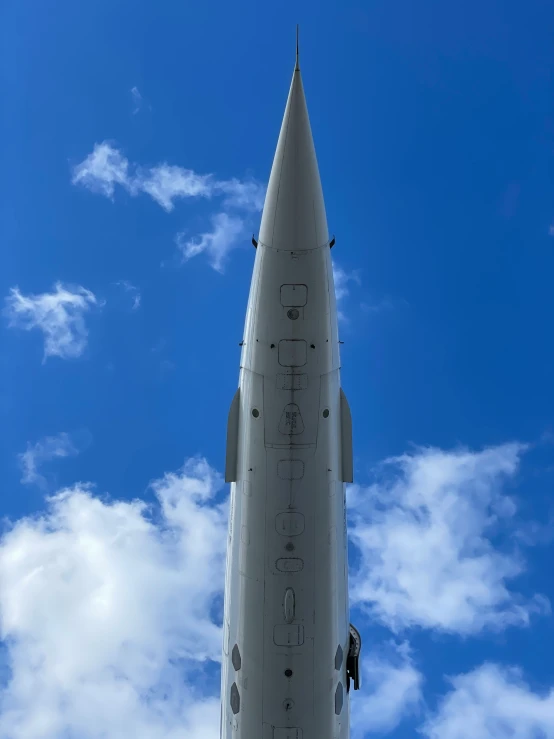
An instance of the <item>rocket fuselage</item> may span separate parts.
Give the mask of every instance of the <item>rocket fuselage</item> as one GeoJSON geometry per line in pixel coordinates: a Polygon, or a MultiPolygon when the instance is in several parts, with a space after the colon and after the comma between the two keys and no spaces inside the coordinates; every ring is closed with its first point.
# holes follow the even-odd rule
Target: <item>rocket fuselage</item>
{"type": "Polygon", "coordinates": [[[267,191],[254,266],[243,339],[239,385],[229,415],[225,480],[232,482],[225,590],[221,733],[222,739],[346,739],[349,735],[349,705],[346,669],[351,640],[349,626],[347,548],[344,482],[352,480],[352,445],[350,411],[340,385],[337,315],[329,241],[323,197],[300,73],[295,69],[267,191]]]}

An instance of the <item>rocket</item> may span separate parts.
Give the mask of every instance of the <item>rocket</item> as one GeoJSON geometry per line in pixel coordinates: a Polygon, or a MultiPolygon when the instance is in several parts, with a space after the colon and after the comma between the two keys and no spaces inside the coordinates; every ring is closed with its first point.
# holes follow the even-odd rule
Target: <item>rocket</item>
{"type": "Polygon", "coordinates": [[[323,195],[299,64],[297,32],[296,62],[269,180],[258,239],[251,239],[256,251],[242,344],[239,383],[228,417],[225,480],[231,483],[224,602],[221,695],[221,739],[349,739],[350,691],[360,687],[359,661],[361,645],[359,633],[349,622],[348,572],[345,483],[353,480],[352,426],[350,408],[340,383],[339,337],[331,255],[334,239],[329,238],[323,195]]]}

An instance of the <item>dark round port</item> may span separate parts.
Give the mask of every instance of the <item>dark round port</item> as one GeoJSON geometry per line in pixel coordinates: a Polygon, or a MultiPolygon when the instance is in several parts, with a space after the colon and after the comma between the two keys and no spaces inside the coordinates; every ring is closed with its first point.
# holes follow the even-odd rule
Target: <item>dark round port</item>
{"type": "Polygon", "coordinates": [[[258,418],[259,416],[259,410],[255,408],[252,411],[252,415],[254,418],[258,418]]]}
{"type": "Polygon", "coordinates": [[[290,669],[286,669],[284,673],[286,677],[290,678],[293,674],[293,671],[290,669]]]}
{"type": "Polygon", "coordinates": [[[285,549],[288,551],[293,551],[295,548],[294,544],[292,542],[288,542],[285,546],[285,549]]]}
{"type": "Polygon", "coordinates": [[[328,409],[324,409],[322,414],[324,418],[327,418],[329,415],[329,411],[328,409]]]}
{"type": "Polygon", "coordinates": [[[270,346],[270,348],[275,348],[275,344],[273,342],[270,346]]]}
{"type": "Polygon", "coordinates": [[[315,344],[310,344],[310,347],[313,349],[315,349],[315,344]]]}
{"type": "Polygon", "coordinates": [[[294,320],[298,319],[299,315],[299,311],[295,308],[292,308],[286,312],[289,319],[294,320]]]}

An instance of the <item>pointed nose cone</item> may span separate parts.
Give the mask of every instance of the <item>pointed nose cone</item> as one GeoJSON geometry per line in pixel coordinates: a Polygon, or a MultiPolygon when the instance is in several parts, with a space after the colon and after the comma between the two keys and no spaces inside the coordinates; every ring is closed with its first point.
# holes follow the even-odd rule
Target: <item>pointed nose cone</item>
{"type": "Polygon", "coordinates": [[[325,209],[318,167],[301,76],[297,61],[293,76],[271,172],[262,217],[259,240],[265,245],[281,250],[295,251],[310,250],[323,246],[329,241],[325,209]]]}

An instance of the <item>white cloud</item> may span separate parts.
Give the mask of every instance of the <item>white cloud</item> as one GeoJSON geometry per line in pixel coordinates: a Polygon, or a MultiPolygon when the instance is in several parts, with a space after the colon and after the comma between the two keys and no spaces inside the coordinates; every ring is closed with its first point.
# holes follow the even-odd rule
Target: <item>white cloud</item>
{"type": "Polygon", "coordinates": [[[73,169],[72,182],[113,199],[116,183],[125,189],[132,197],[145,192],[167,212],[172,212],[178,199],[204,198],[209,199],[223,196],[223,211],[213,216],[214,231],[186,241],[182,232],[176,236],[177,244],[186,260],[205,251],[210,254],[212,267],[221,272],[222,258],[236,242],[238,234],[245,223],[244,219],[232,214],[233,210],[244,211],[248,214],[262,210],[265,194],[265,187],[254,179],[242,180],[235,178],[227,180],[218,180],[211,174],[199,174],[189,169],[165,163],[149,168],[131,165],[118,149],[105,141],[95,145],[92,153],[73,169]]]}
{"type": "Polygon", "coordinates": [[[337,313],[339,320],[345,321],[348,319],[338,305],[349,295],[349,290],[348,286],[350,282],[356,282],[359,286],[360,282],[360,278],[357,271],[347,272],[336,263],[334,259],[332,261],[333,276],[337,306],[337,313]]]}
{"type": "Polygon", "coordinates": [[[58,356],[65,359],[79,357],[86,347],[88,333],[83,315],[92,307],[99,303],[92,292],[80,286],[65,286],[58,282],[54,287],[54,292],[35,295],[31,294],[26,296],[21,293],[18,287],[12,288],[7,298],[5,311],[11,327],[30,330],[36,327],[41,329],[44,335],[44,361],[49,356],[58,356]]]}
{"type": "Polygon", "coordinates": [[[40,466],[44,463],[57,458],[62,458],[79,454],[71,440],[69,434],[62,432],[55,436],[46,437],[40,441],[33,444],[28,443],[26,451],[19,455],[19,459],[23,473],[21,480],[22,483],[44,485],[46,481],[44,477],[38,471],[40,466]]]}
{"type": "Polygon", "coordinates": [[[73,169],[72,184],[80,184],[95,192],[112,197],[117,183],[134,196],[142,192],[148,194],[163,208],[169,213],[174,207],[174,201],[181,198],[210,198],[220,195],[226,195],[223,203],[226,208],[233,208],[258,211],[262,209],[266,189],[254,179],[243,181],[233,178],[229,180],[218,180],[211,174],[199,174],[189,169],[165,163],[149,168],[131,165],[118,149],[113,146],[107,141],[95,145],[91,154],[73,169]]]}
{"type": "Polygon", "coordinates": [[[219,699],[201,689],[211,671],[216,682],[221,649],[221,630],[211,615],[222,591],[227,528],[227,503],[215,504],[214,496],[224,483],[204,459],[190,459],[178,474],[168,474],[151,485],[158,504],[149,509],[143,501],[109,501],[95,495],[89,485],[78,484],[51,497],[44,515],[19,520],[0,542],[0,622],[11,675],[0,693],[0,738],[5,739],[60,739],[63,735],[88,739],[155,739],[219,739],[219,699]]]}
{"type": "Polygon", "coordinates": [[[134,107],[133,111],[133,115],[137,114],[140,110],[142,106],[143,100],[142,96],[140,92],[136,86],[135,86],[130,90],[133,101],[134,107]]]}
{"type": "Polygon", "coordinates": [[[242,181],[234,178],[227,181],[220,181],[215,184],[215,190],[226,194],[227,196],[224,202],[224,206],[239,208],[252,211],[262,211],[265,197],[265,187],[260,183],[253,179],[242,181]]]}
{"type": "Polygon", "coordinates": [[[148,170],[137,170],[137,174],[131,182],[130,191],[141,191],[148,194],[163,208],[169,213],[174,207],[174,200],[181,198],[188,198],[201,197],[210,198],[213,193],[212,175],[199,175],[191,170],[176,166],[172,166],[165,163],[148,170]]]}
{"type": "Polygon", "coordinates": [[[105,142],[95,145],[92,153],[82,162],[73,169],[72,183],[81,185],[97,193],[113,199],[115,185],[118,184],[129,190],[132,194],[136,194],[132,180],[129,174],[129,162],[118,149],[112,147],[109,142],[105,142]]]}
{"type": "Polygon", "coordinates": [[[205,251],[209,254],[211,266],[217,271],[222,272],[225,258],[244,231],[244,222],[241,218],[222,212],[212,217],[212,230],[197,237],[187,240],[184,233],[177,234],[176,241],[178,247],[182,254],[185,261],[205,251]]]}
{"type": "Polygon", "coordinates": [[[407,644],[396,645],[390,644],[383,651],[382,655],[376,656],[375,644],[364,655],[362,650],[362,686],[359,692],[351,693],[352,698],[351,721],[352,739],[364,739],[369,732],[391,732],[407,716],[419,711],[423,702],[421,689],[423,680],[422,675],[413,665],[407,644]]]}
{"type": "Polygon", "coordinates": [[[430,717],[420,731],[430,739],[521,739],[554,739],[554,690],[545,691],[541,694],[533,691],[523,680],[521,671],[516,668],[505,668],[492,664],[486,664],[473,671],[450,679],[454,689],[443,700],[434,716],[430,717]]]}
{"type": "Polygon", "coordinates": [[[140,307],[141,301],[141,294],[138,288],[127,280],[122,280],[115,283],[117,285],[123,287],[126,293],[129,293],[132,298],[132,310],[136,310],[140,307]]]}
{"type": "Polygon", "coordinates": [[[113,198],[116,183],[120,185],[131,195],[135,196],[142,192],[148,194],[163,208],[169,212],[174,208],[174,200],[178,198],[188,198],[201,196],[209,198],[213,195],[214,185],[212,175],[199,175],[191,170],[163,163],[151,168],[141,168],[130,164],[127,158],[106,140],[100,144],[95,144],[93,151],[84,161],[73,168],[72,183],[81,185],[95,192],[113,198]]]}
{"type": "Polygon", "coordinates": [[[502,483],[515,476],[524,446],[514,443],[474,452],[463,450],[447,452],[432,448],[422,449],[386,461],[382,469],[384,479],[365,489],[353,485],[347,490],[351,520],[349,534],[361,557],[351,577],[351,600],[395,631],[412,625],[465,634],[477,632],[486,627],[500,629],[510,625],[526,625],[532,612],[548,610],[548,602],[541,596],[536,596],[529,602],[508,589],[508,581],[524,571],[524,563],[517,553],[496,549],[491,539],[502,523],[508,521],[516,511],[515,501],[502,493],[502,483]]]}

